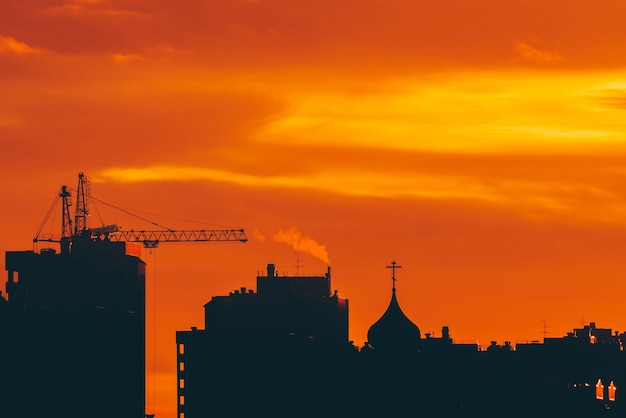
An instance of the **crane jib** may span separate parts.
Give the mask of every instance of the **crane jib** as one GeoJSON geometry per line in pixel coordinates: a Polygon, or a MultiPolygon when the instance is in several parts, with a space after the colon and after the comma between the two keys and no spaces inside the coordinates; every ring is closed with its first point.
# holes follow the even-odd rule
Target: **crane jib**
{"type": "Polygon", "coordinates": [[[243,229],[232,229],[230,230],[182,230],[160,231],[136,231],[132,230],[126,231],[118,231],[106,234],[96,233],[91,234],[93,239],[106,239],[117,242],[142,242],[147,247],[158,246],[158,242],[196,242],[219,241],[235,241],[246,242],[247,238],[243,229]]]}

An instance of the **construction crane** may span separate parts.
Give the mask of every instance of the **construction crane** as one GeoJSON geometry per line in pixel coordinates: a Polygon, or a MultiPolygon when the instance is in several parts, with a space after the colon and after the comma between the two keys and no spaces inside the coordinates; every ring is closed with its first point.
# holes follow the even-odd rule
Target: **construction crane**
{"type": "Polygon", "coordinates": [[[145,248],[157,248],[160,242],[227,242],[231,241],[248,242],[244,229],[211,229],[189,230],[176,230],[164,228],[163,230],[121,230],[116,224],[106,225],[100,227],[88,228],[87,219],[89,212],[89,203],[91,196],[89,179],[81,171],[78,175],[78,182],[74,220],[70,217],[71,194],[66,185],[62,186],[59,196],[62,203],[62,229],[60,238],[53,236],[44,236],[41,232],[52,212],[58,200],[51,207],[32,242],[59,242],[61,246],[61,253],[69,253],[73,243],[85,240],[96,241],[125,242],[141,242],[145,248]]]}

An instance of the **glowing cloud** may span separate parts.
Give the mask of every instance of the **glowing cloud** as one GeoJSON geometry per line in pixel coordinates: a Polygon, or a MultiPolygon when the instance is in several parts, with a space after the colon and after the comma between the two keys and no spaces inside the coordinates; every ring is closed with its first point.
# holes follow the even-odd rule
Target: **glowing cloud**
{"type": "Polygon", "coordinates": [[[18,41],[11,37],[5,36],[0,36],[0,53],[4,52],[18,54],[33,54],[39,52],[39,50],[31,47],[25,43],[18,41]]]}
{"type": "Polygon", "coordinates": [[[519,55],[518,60],[539,63],[544,63],[551,64],[563,62],[564,58],[560,54],[543,51],[532,46],[522,42],[518,42],[516,45],[516,49],[519,55]]]}
{"type": "Polygon", "coordinates": [[[136,61],[145,59],[141,56],[136,54],[123,54],[117,53],[119,54],[113,54],[112,58],[114,62],[119,62],[136,61]]]}
{"type": "Polygon", "coordinates": [[[304,236],[297,228],[293,227],[288,230],[281,229],[274,235],[273,240],[276,242],[284,243],[290,246],[297,251],[304,252],[322,260],[327,264],[330,264],[328,253],[324,245],[319,244],[314,239],[304,236]]]}
{"type": "Polygon", "coordinates": [[[46,9],[46,13],[54,15],[65,15],[79,17],[86,15],[102,15],[128,17],[141,17],[146,16],[142,13],[124,9],[116,9],[114,4],[107,4],[108,2],[104,0],[70,0],[59,6],[53,6],[46,9]]]}
{"type": "Polygon", "coordinates": [[[591,99],[603,109],[626,109],[626,88],[608,88],[606,89],[598,89],[591,95],[591,99]]]}

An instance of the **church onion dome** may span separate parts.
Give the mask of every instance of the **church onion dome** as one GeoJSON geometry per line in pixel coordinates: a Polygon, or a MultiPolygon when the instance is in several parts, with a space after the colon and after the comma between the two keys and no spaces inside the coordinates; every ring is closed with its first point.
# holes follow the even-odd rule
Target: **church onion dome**
{"type": "MultiPolygon", "coordinates": [[[[387,309],[384,313],[369,329],[367,335],[369,345],[376,351],[392,351],[397,352],[401,351],[406,352],[417,351],[419,347],[421,335],[419,328],[406,316],[399,306],[396,295],[395,282],[395,275],[393,276],[394,284],[392,291],[391,300],[387,309]]],[[[395,267],[395,262],[391,264],[395,267]]]]}

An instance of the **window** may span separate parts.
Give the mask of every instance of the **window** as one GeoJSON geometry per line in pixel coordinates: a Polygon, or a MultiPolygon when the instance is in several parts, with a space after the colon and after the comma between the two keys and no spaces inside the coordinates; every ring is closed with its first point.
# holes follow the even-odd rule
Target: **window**
{"type": "Polygon", "coordinates": [[[611,381],[609,386],[608,389],[608,400],[611,401],[615,401],[616,399],[616,386],[615,386],[613,381],[611,381]]]}
{"type": "Polygon", "coordinates": [[[598,381],[596,385],[596,399],[601,400],[605,399],[604,398],[604,386],[602,383],[601,379],[598,379],[598,381]]]}

